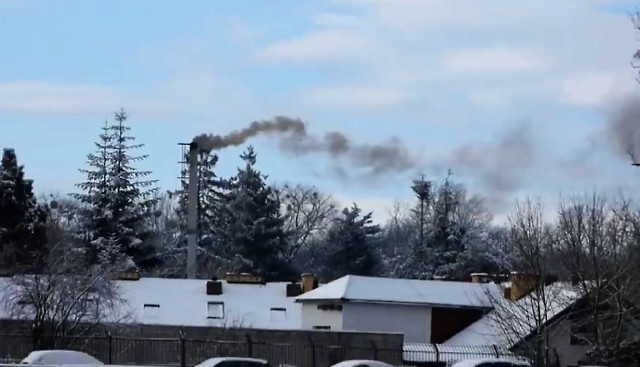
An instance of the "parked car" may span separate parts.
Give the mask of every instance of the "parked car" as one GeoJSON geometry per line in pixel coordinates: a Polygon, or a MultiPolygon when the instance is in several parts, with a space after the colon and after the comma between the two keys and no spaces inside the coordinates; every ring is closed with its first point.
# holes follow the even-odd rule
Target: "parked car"
{"type": "Polygon", "coordinates": [[[452,367],[530,367],[529,363],[512,359],[472,359],[458,362],[452,365],[452,367]]]}
{"type": "Polygon", "coordinates": [[[193,367],[271,367],[267,361],[263,359],[248,358],[242,357],[218,357],[214,358],[208,359],[193,367]]]}
{"type": "Polygon", "coordinates": [[[72,350],[39,350],[32,352],[20,362],[21,364],[38,365],[85,365],[98,366],[105,364],[89,354],[83,352],[72,350]]]}
{"type": "Polygon", "coordinates": [[[333,365],[330,367],[395,367],[391,365],[384,362],[373,360],[346,360],[333,365]]]}

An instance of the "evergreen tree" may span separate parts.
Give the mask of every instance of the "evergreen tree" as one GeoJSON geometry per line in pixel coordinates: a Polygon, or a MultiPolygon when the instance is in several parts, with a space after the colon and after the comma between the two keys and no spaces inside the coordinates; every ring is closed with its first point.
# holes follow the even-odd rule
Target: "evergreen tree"
{"type": "Polygon", "coordinates": [[[100,263],[99,257],[103,254],[112,253],[110,249],[118,245],[111,242],[112,235],[115,231],[113,221],[113,217],[110,206],[112,190],[110,176],[110,153],[113,149],[112,138],[106,121],[96,143],[95,141],[96,151],[87,155],[87,161],[88,168],[78,170],[88,178],[83,182],[76,185],[83,192],[70,194],[81,203],[80,228],[78,235],[86,246],[87,261],[92,264],[100,263]]]}
{"type": "Polygon", "coordinates": [[[83,216],[83,231],[82,236],[87,245],[89,261],[93,264],[106,264],[123,266],[132,262],[141,268],[149,268],[157,265],[158,258],[155,254],[155,248],[149,228],[155,200],[155,189],[151,188],[157,181],[145,179],[150,175],[150,171],[141,171],[134,168],[133,163],[144,160],[148,156],[132,156],[129,152],[144,145],[131,143],[136,139],[128,134],[130,127],[125,125],[127,117],[123,110],[115,114],[116,123],[109,126],[106,122],[96,144],[97,151],[88,155],[87,162],[90,168],[79,170],[87,176],[86,181],[77,185],[83,192],[72,195],[84,205],[83,216]]]}
{"type": "Polygon", "coordinates": [[[123,253],[137,265],[143,268],[150,268],[158,264],[155,245],[151,240],[150,222],[153,214],[152,210],[156,199],[157,188],[153,187],[158,181],[148,179],[152,172],[139,170],[134,167],[134,163],[142,161],[149,157],[146,155],[136,156],[129,154],[133,150],[142,148],[145,144],[134,144],[135,138],[127,133],[132,129],[126,125],[127,116],[123,110],[115,114],[116,123],[109,128],[113,139],[113,149],[110,156],[110,177],[113,191],[112,200],[110,204],[116,227],[116,234],[119,253],[123,253]]]}
{"type": "Polygon", "coordinates": [[[327,278],[334,279],[346,275],[376,275],[380,269],[380,260],[378,252],[375,248],[373,236],[381,232],[379,226],[372,224],[372,212],[361,216],[362,210],[354,203],[351,208],[345,208],[342,212],[342,216],[335,219],[333,225],[328,232],[326,241],[328,248],[325,273],[327,278]]]}
{"type": "Polygon", "coordinates": [[[40,268],[44,261],[47,253],[46,242],[46,231],[47,211],[37,203],[33,193],[33,181],[24,178],[24,167],[18,164],[17,156],[13,149],[4,149],[0,169],[0,249],[2,253],[2,263],[0,263],[0,269],[29,268],[36,271],[40,268]]]}
{"type": "Polygon", "coordinates": [[[246,165],[243,169],[239,169],[237,175],[231,179],[227,203],[223,217],[226,221],[223,252],[239,260],[232,270],[239,271],[255,272],[268,280],[289,278],[294,276],[291,266],[283,258],[283,253],[286,248],[287,242],[286,234],[283,229],[284,221],[280,211],[281,206],[274,189],[265,183],[267,176],[262,175],[255,167],[257,155],[251,145],[241,156],[246,165]]]}

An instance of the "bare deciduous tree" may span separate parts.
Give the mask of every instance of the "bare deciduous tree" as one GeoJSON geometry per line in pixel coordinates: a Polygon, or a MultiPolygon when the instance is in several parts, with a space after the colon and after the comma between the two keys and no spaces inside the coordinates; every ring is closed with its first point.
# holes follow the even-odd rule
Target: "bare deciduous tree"
{"type": "MultiPolygon", "coordinates": [[[[88,266],[81,248],[63,235],[61,239],[50,235],[50,238],[59,240],[50,246],[44,269],[36,273],[28,274],[16,274],[9,278],[4,278],[0,292],[4,308],[12,319],[27,320],[33,323],[34,335],[40,346],[55,345],[60,337],[67,335],[83,335],[104,322],[119,322],[128,317],[120,306],[122,301],[115,283],[111,279],[114,270],[103,266],[97,267],[88,266]]],[[[51,222],[49,232],[59,234],[61,229],[51,222]]]]}
{"type": "Polygon", "coordinates": [[[564,283],[549,285],[549,275],[554,271],[549,262],[552,246],[552,229],[544,220],[542,204],[528,197],[524,202],[517,204],[513,214],[509,216],[507,234],[513,253],[514,262],[510,267],[518,272],[512,274],[512,282],[508,285],[500,285],[500,291],[488,293],[494,308],[491,316],[494,332],[498,332],[509,346],[518,346],[518,352],[534,361],[539,366],[551,366],[555,356],[550,344],[550,338],[553,330],[546,327],[550,319],[556,315],[558,310],[563,309],[572,301],[574,294],[564,283]],[[531,338],[523,342],[526,337],[531,338]]]}
{"type": "Polygon", "coordinates": [[[637,311],[631,300],[635,297],[638,281],[634,273],[637,262],[637,242],[638,236],[636,219],[630,210],[629,203],[623,200],[610,205],[604,198],[594,194],[590,197],[580,198],[574,196],[560,206],[556,235],[555,248],[562,263],[585,298],[572,314],[572,337],[582,344],[596,350],[604,349],[615,350],[622,344],[634,327],[637,311]]]}
{"type": "Polygon", "coordinates": [[[290,243],[285,256],[290,261],[294,259],[301,249],[308,249],[312,242],[324,234],[329,227],[336,213],[336,204],[334,200],[331,196],[322,193],[312,186],[299,185],[295,186],[284,185],[278,192],[280,201],[283,207],[285,216],[285,231],[290,234],[290,243]]]}

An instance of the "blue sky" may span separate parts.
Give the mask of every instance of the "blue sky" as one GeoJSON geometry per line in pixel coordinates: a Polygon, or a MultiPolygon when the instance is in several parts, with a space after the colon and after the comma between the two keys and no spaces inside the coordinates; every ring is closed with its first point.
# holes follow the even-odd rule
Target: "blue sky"
{"type": "MultiPolygon", "coordinates": [[[[357,143],[374,144],[396,135],[426,163],[420,168],[370,181],[343,182],[330,174],[331,163],[323,156],[290,157],[279,152],[273,139],[262,138],[252,141],[259,155],[259,166],[272,180],[314,184],[346,203],[354,200],[383,220],[392,201],[410,199],[409,181],[421,172],[436,180],[443,178],[442,167],[451,167],[457,179],[468,184],[470,191],[495,199],[496,192],[487,187],[482,171],[459,163],[452,157],[464,145],[486,152],[484,166],[499,167],[510,155],[494,148],[503,132],[528,122],[527,138],[532,144],[532,163],[504,172],[514,184],[492,207],[498,217],[504,216],[516,199],[528,194],[541,197],[552,211],[559,195],[595,190],[606,192],[637,187],[639,176],[603,137],[610,106],[637,93],[638,87],[629,61],[637,46],[634,31],[628,15],[635,5],[632,1],[582,0],[519,2],[510,1],[432,0],[184,1],[144,0],[130,1],[0,0],[0,105],[0,147],[14,147],[39,192],[70,192],[82,178],[77,169],[82,167],[103,122],[122,106],[129,114],[134,133],[150,158],[143,167],[153,170],[163,189],[177,189],[179,146],[199,133],[227,133],[254,120],[283,115],[304,119],[312,132],[342,131],[357,143]]],[[[241,148],[221,151],[220,174],[233,174],[241,148]]]]}

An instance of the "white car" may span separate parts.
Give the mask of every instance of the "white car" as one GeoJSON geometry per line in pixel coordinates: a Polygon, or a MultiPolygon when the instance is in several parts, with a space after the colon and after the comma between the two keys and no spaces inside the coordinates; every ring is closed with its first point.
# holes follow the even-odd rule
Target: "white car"
{"type": "Polygon", "coordinates": [[[530,367],[530,364],[526,362],[512,359],[471,359],[458,362],[452,365],[452,367],[530,367]]]}
{"type": "Polygon", "coordinates": [[[395,367],[392,365],[388,364],[384,362],[373,360],[346,360],[333,365],[330,367],[395,367]]]}
{"type": "Polygon", "coordinates": [[[214,358],[208,359],[193,367],[270,367],[268,361],[263,359],[248,358],[242,357],[218,357],[214,358]]]}
{"type": "Polygon", "coordinates": [[[72,350],[39,350],[32,352],[20,362],[21,364],[38,365],[73,365],[96,366],[104,365],[105,364],[89,354],[83,352],[72,350]]]}

